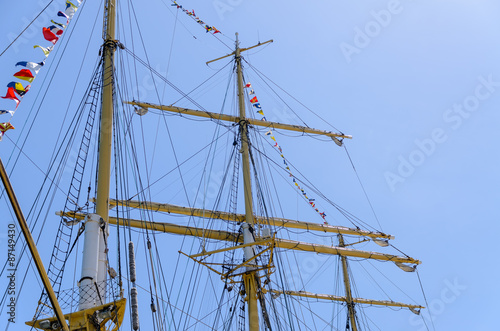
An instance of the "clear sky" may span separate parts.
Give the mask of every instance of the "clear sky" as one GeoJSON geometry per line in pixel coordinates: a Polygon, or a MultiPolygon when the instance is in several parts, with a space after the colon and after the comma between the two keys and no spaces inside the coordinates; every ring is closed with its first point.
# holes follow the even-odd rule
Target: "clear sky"
{"type": "MultiPolygon", "coordinates": [[[[498,156],[500,89],[500,2],[492,0],[459,1],[401,0],[351,1],[292,1],[282,2],[230,0],[178,1],[221,31],[220,40],[232,47],[235,32],[239,32],[243,48],[273,38],[275,43],[246,55],[246,59],[274,82],[317,113],[336,128],[354,137],[345,143],[384,231],[397,237],[393,243],[407,254],[422,261],[419,271],[429,307],[425,318],[431,330],[429,312],[436,330],[497,330],[496,299],[500,294],[497,281],[499,269],[495,262],[499,227],[500,174],[497,170],[498,156]]],[[[23,124],[37,113],[38,118],[12,178],[22,206],[28,214],[43,175],[27,157],[45,170],[67,108],[73,110],[81,98],[81,92],[69,101],[99,7],[89,1],[71,24],[71,38],[66,32],[12,119],[15,130],[6,133],[13,141],[25,136],[23,124]],[[58,62],[65,46],[64,58],[58,62]]],[[[229,53],[230,49],[206,32],[186,15],[173,9],[168,1],[135,2],[142,33],[151,65],[184,91],[190,91],[228,62],[206,66],[204,62],[229,53]]],[[[378,227],[344,152],[332,143],[281,138],[298,149],[291,152],[296,166],[327,195],[374,226],[378,227]]],[[[34,44],[48,44],[41,36],[41,31],[64,5],[63,1],[54,1],[49,10],[0,59],[0,92],[3,96],[19,61],[40,61],[41,51],[31,49],[34,44]]],[[[2,3],[0,47],[1,51],[44,8],[48,1],[29,1],[2,3]]],[[[90,44],[78,87],[87,87],[100,44],[100,16],[90,44]]],[[[426,330],[421,319],[415,319],[405,310],[386,315],[392,319],[384,330],[426,330]]],[[[157,103],[158,99],[146,72],[139,72],[137,87],[142,100],[157,103]]],[[[0,142],[0,154],[9,171],[13,170],[13,156],[18,155],[10,139],[0,142]]],[[[12,216],[3,200],[0,209],[6,220],[0,229],[0,251],[6,252],[6,230],[12,216]]],[[[404,282],[405,292],[425,306],[416,275],[412,275],[411,282],[404,282]]],[[[209,104],[223,95],[200,94],[200,102],[207,110],[218,111],[221,103],[209,104]]],[[[311,127],[332,129],[310,113],[304,111],[298,115],[311,127]]],[[[41,252],[47,264],[54,234],[43,232],[41,252]]],[[[196,130],[176,128],[172,131],[182,136],[178,144],[189,146],[196,130]]],[[[297,120],[274,105],[268,116],[282,122],[297,120]]],[[[32,319],[33,311],[21,308],[18,322],[10,330],[20,330],[24,320],[32,319]]],[[[30,280],[34,301],[38,299],[40,289],[30,280]]],[[[7,109],[13,102],[0,99],[0,109],[7,109]]],[[[0,316],[0,328],[7,324],[5,310],[0,316]]],[[[63,202],[55,202],[50,213],[60,210],[63,202]]],[[[145,57],[137,38],[135,46],[140,57],[145,57]]],[[[275,101],[261,92],[261,100],[275,101]]],[[[173,103],[167,90],[164,102],[173,103]]],[[[180,152],[181,159],[194,152],[180,152]]],[[[298,212],[288,217],[302,216],[298,212]]]]}

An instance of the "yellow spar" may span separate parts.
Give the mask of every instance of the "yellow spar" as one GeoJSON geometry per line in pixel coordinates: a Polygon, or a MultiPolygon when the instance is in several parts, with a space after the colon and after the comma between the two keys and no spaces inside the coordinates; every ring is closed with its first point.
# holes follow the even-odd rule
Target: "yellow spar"
{"type": "MultiPolygon", "coordinates": [[[[340,247],[323,245],[277,238],[275,240],[275,247],[280,248],[327,254],[363,258],[385,261],[413,264],[421,264],[420,261],[409,257],[386,254],[376,252],[364,251],[340,247]]],[[[120,225],[126,225],[131,227],[152,230],[161,232],[200,237],[225,241],[242,241],[238,233],[234,233],[225,231],[183,226],[170,223],[154,222],[130,219],[120,219],[120,225]]],[[[72,212],[66,213],[58,212],[57,214],[65,217],[83,220],[86,214],[72,212]]],[[[113,217],[109,217],[109,224],[117,224],[118,220],[113,217]]],[[[256,237],[257,241],[262,241],[263,239],[256,237]]]]}

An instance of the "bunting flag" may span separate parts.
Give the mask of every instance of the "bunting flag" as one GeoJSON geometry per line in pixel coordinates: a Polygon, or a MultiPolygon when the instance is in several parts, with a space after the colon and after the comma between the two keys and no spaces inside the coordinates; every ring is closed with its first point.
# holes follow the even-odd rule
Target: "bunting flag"
{"type": "Polygon", "coordinates": [[[45,27],[43,27],[43,35],[45,39],[55,45],[59,38],[49,29],[45,27]]]}
{"type": "MultiPolygon", "coordinates": [[[[67,26],[81,4],[83,0],[67,0],[65,11],[59,11],[56,16],[66,18],[66,24],[64,24],[51,20],[52,25],[48,27],[43,27],[42,32],[44,39],[52,43],[52,45],[46,47],[39,45],[34,45],[33,48],[40,48],[44,54],[46,59],[52,50],[54,46],[57,42],[67,26]]],[[[39,71],[44,65],[44,61],[38,63],[36,62],[21,61],[16,63],[16,66],[22,66],[26,68],[19,71],[14,74],[16,78],[27,81],[31,83],[35,78],[39,71]]],[[[24,86],[18,82],[14,81],[7,84],[8,89],[6,95],[0,98],[12,100],[16,102],[16,110],[19,105],[21,100],[15,95],[17,94],[21,99],[29,90],[31,85],[24,86]]],[[[0,140],[6,131],[15,128],[8,122],[4,123],[0,123],[0,140]]],[[[14,115],[15,111],[10,110],[0,109],[0,115],[9,114],[14,115]]],[[[212,30],[216,29],[212,27],[212,30]]],[[[194,11],[192,13],[194,16],[194,11]]]]}
{"type": "Polygon", "coordinates": [[[11,82],[6,86],[8,87],[12,87],[19,96],[24,96],[29,90],[31,86],[32,85],[27,85],[25,88],[21,83],[17,82],[11,82]]]}
{"type": "Polygon", "coordinates": [[[48,29],[57,36],[58,36],[62,35],[63,31],[63,29],[61,29],[61,28],[54,25],[50,26],[49,25],[48,29]]]}
{"type": "Polygon", "coordinates": [[[61,11],[59,11],[57,15],[57,16],[66,18],[67,22],[68,25],[70,19],[67,14],[61,11]]]}
{"type": "Polygon", "coordinates": [[[32,62],[21,61],[16,64],[16,66],[23,66],[31,70],[34,74],[36,76],[41,68],[45,63],[43,62],[38,63],[32,62]]]}
{"type": "Polygon", "coordinates": [[[51,20],[51,24],[52,23],[58,26],[59,28],[64,29],[66,28],[66,25],[64,25],[61,23],[56,22],[53,20],[51,20]]]}
{"type": "Polygon", "coordinates": [[[14,126],[12,126],[10,122],[6,122],[4,123],[0,123],[0,133],[2,133],[2,134],[9,130],[14,129],[15,129],[14,126]]]}
{"type": "MultiPolygon", "coordinates": [[[[283,153],[283,150],[276,140],[275,136],[273,135],[272,130],[268,130],[264,135],[269,136],[274,143],[273,147],[277,149],[281,158],[283,159],[283,163],[285,166],[285,168],[291,178],[293,183],[302,194],[302,195],[307,202],[319,215],[323,220],[325,225],[329,223],[326,220],[326,212],[320,212],[315,203],[315,199],[310,199],[304,189],[300,186],[292,172],[283,153]]],[[[256,96],[255,96],[250,99],[250,102],[255,109],[257,109],[258,114],[262,115],[261,121],[266,121],[266,117],[264,116],[264,112],[256,96]]],[[[248,96],[254,95],[255,91],[251,88],[248,92],[248,96]]],[[[251,83],[247,83],[244,87],[246,88],[250,88],[252,87],[251,83]]]]}
{"type": "Polygon", "coordinates": [[[31,83],[34,79],[35,78],[29,69],[23,69],[18,72],[14,74],[14,78],[15,77],[19,79],[25,80],[31,83]]]}
{"type": "Polygon", "coordinates": [[[35,48],[40,48],[43,52],[45,56],[45,57],[49,57],[48,56],[53,49],[53,46],[45,47],[43,47],[39,45],[32,46],[35,48]]]}
{"type": "Polygon", "coordinates": [[[17,97],[15,93],[15,89],[12,87],[8,87],[8,90],[6,96],[2,97],[4,99],[10,99],[16,102],[16,110],[18,106],[20,102],[20,101],[17,97]]]}
{"type": "Polygon", "coordinates": [[[72,19],[78,8],[78,7],[68,0],[66,2],[66,6],[65,13],[68,19],[72,19]]]}
{"type": "Polygon", "coordinates": [[[207,24],[198,17],[193,10],[190,11],[184,8],[183,7],[183,6],[178,4],[176,0],[171,0],[172,2],[171,6],[175,6],[178,9],[182,10],[182,11],[193,19],[206,30],[207,33],[210,32],[214,35],[222,32],[216,28],[207,24]]]}
{"type": "Polygon", "coordinates": [[[4,123],[0,123],[0,140],[1,142],[2,138],[6,131],[13,129],[15,129],[14,126],[11,125],[10,122],[6,122],[4,123]]]}
{"type": "Polygon", "coordinates": [[[253,107],[259,110],[261,110],[262,109],[260,105],[260,103],[255,103],[254,102],[253,107]]]}

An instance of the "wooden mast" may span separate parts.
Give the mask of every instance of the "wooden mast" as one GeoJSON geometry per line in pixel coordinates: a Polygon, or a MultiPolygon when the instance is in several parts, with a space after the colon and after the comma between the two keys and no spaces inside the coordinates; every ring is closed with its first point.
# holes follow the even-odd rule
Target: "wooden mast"
{"type": "MultiPolygon", "coordinates": [[[[79,305],[79,310],[65,315],[61,318],[60,307],[56,312],[57,317],[48,318],[26,322],[26,324],[39,329],[48,330],[57,329],[56,318],[64,330],[68,330],[65,320],[69,320],[69,330],[87,331],[104,330],[117,330],[123,321],[126,300],[123,298],[107,303],[106,286],[108,269],[107,258],[106,238],[108,234],[108,219],[110,180],[113,130],[114,54],[117,43],[115,36],[116,0],[106,0],[104,7],[104,20],[103,36],[104,44],[102,48],[104,62],[102,82],[103,86],[102,97],[102,105],[100,129],[96,209],[96,214],[90,214],[86,224],[88,228],[92,228],[93,236],[87,238],[87,228],[85,235],[85,246],[89,245],[96,247],[89,253],[84,251],[82,270],[90,266],[89,276],[84,277],[86,282],[95,285],[100,304],[92,302],[79,305]],[[91,262],[85,263],[86,258],[91,262]]],[[[80,303],[84,302],[85,289],[82,291],[82,280],[79,284],[80,290],[80,303]]]]}
{"type": "MultiPolygon", "coordinates": [[[[346,256],[341,256],[344,283],[345,287],[345,294],[346,302],[348,309],[350,323],[350,327],[352,331],[357,331],[356,314],[352,294],[349,276],[346,256]]],[[[340,233],[338,236],[339,243],[339,247],[345,247],[345,243],[342,235],[340,233]]]]}
{"type": "Polygon", "coordinates": [[[109,192],[111,171],[111,147],[113,136],[113,101],[114,79],[114,53],[116,48],[115,31],[116,7],[116,0],[108,0],[105,4],[104,20],[105,30],[103,34],[104,43],[103,50],[104,63],[103,74],[102,108],[101,113],[101,131],[99,134],[99,158],[97,180],[96,213],[104,220],[105,224],[103,229],[104,235],[99,235],[99,260],[97,278],[98,283],[106,280],[107,270],[107,260],[106,258],[104,237],[108,235],[109,192]]]}
{"type": "MultiPolygon", "coordinates": [[[[239,115],[240,119],[239,124],[240,128],[242,161],[243,169],[244,190],[245,210],[245,223],[242,224],[244,244],[248,244],[255,241],[253,235],[254,231],[253,229],[254,223],[250,168],[249,145],[248,124],[246,120],[244,94],[243,77],[239,44],[238,33],[236,33],[236,40],[235,59],[237,70],[237,79],[238,95],[239,115]]],[[[247,267],[247,272],[243,277],[245,290],[247,297],[249,324],[249,331],[259,331],[259,318],[257,300],[257,280],[255,276],[256,271],[251,267],[247,267]]],[[[252,246],[243,248],[245,260],[251,260],[255,254],[252,246]]]]}

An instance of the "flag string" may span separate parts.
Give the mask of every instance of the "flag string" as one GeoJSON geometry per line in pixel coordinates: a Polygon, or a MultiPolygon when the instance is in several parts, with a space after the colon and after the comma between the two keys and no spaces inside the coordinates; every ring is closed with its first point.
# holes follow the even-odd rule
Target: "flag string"
{"type": "MultiPolygon", "coordinates": [[[[282,146],[277,142],[276,138],[271,129],[264,134],[267,136],[273,141],[273,146],[278,152],[283,161],[286,170],[291,178],[294,185],[301,193],[302,197],[306,200],[313,210],[321,216],[325,224],[329,224],[326,220],[326,213],[320,211],[316,205],[314,198],[310,198],[303,187],[300,186],[295,177],[284,155],[282,146]]],[[[262,116],[261,120],[265,121],[267,120],[261,105],[250,82],[243,87],[248,90],[247,91],[252,106],[256,111],[256,113],[262,116]]]]}
{"type": "Polygon", "coordinates": [[[52,45],[45,47],[38,45],[33,45],[33,49],[40,48],[44,54],[45,58],[42,62],[33,62],[23,61],[17,62],[15,66],[21,66],[27,69],[22,69],[13,75],[16,79],[27,81],[29,84],[25,86],[20,82],[13,81],[7,84],[7,91],[6,95],[0,98],[11,100],[15,102],[16,106],[14,110],[0,108],[0,115],[7,114],[11,115],[9,121],[0,123],[0,142],[3,136],[8,130],[15,129],[13,125],[10,123],[22,100],[31,87],[30,84],[34,81],[40,70],[44,65],[47,58],[52,51],[55,45],[77,11],[83,0],[75,0],[72,2],[67,0],[65,10],[57,12],[57,17],[65,19],[65,24],[51,20],[52,25],[42,28],[42,34],[45,40],[50,42],[52,45]]]}
{"type": "Polygon", "coordinates": [[[218,33],[222,32],[215,27],[216,26],[211,26],[207,24],[198,17],[195,13],[194,9],[190,11],[185,8],[181,5],[176,2],[178,1],[172,0],[171,0],[172,2],[171,6],[175,6],[176,8],[181,10],[186,14],[189,16],[205,29],[207,33],[209,32],[213,34],[214,35],[218,33]]]}

